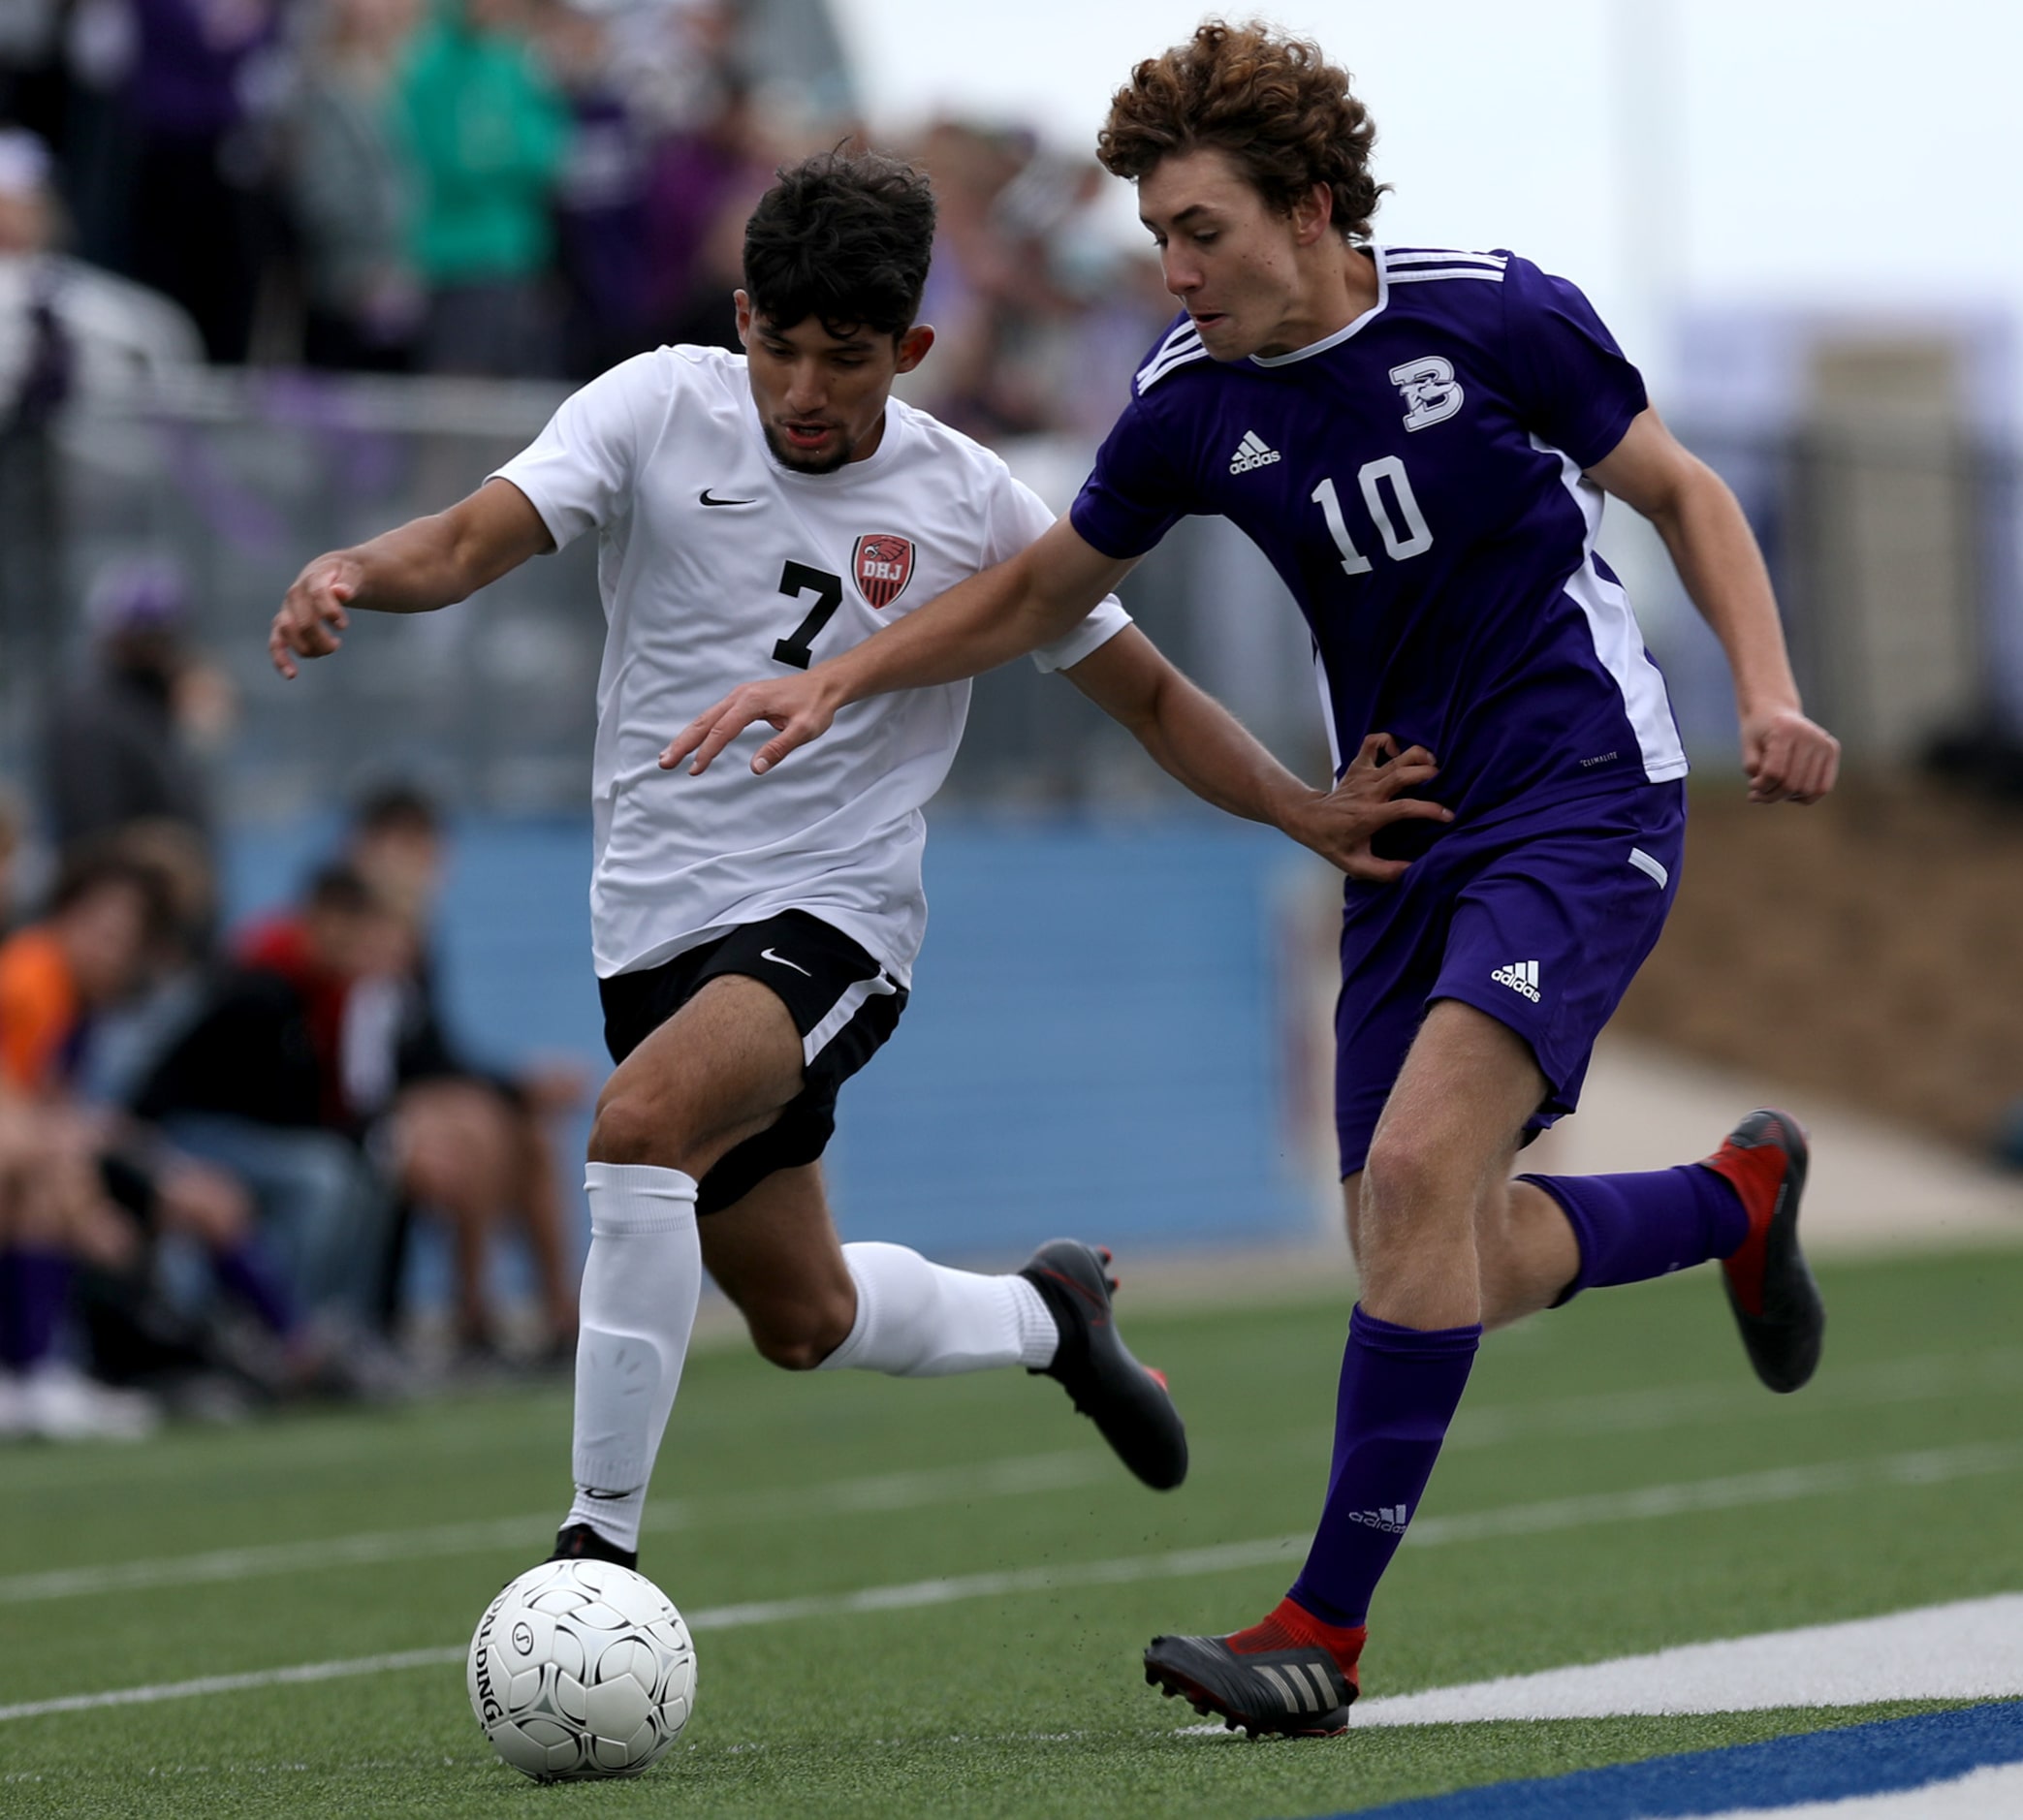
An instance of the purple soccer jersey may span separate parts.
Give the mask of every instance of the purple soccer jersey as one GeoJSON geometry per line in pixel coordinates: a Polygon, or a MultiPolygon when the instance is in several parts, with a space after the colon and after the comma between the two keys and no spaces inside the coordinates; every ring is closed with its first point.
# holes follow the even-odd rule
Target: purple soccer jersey
{"type": "Polygon", "coordinates": [[[1642,382],[1579,291],[1513,254],[1373,247],[1379,292],[1375,306],[1326,340],[1285,356],[1215,362],[1184,316],[1154,350],[1070,514],[1077,532],[1097,550],[1120,559],[1144,553],[1184,515],[1223,515],[1271,558],[1309,620],[1338,769],[1371,731],[1428,746],[1442,768],[1433,793],[1465,823],[1506,809],[1681,777],[1688,769],[1664,690],[1620,583],[1595,551],[1603,496],[1582,472],[1611,453],[1647,401],[1642,382]]]}

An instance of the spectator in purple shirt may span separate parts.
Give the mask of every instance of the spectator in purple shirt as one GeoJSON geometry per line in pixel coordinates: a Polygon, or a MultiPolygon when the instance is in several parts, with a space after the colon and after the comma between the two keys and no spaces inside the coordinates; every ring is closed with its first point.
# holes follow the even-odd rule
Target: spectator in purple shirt
{"type": "Polygon", "coordinates": [[[130,0],[137,43],[124,99],[138,141],[128,196],[126,242],[130,275],[176,299],[196,318],[213,361],[240,361],[247,354],[262,255],[263,212],[259,99],[276,87],[278,13],[271,0],[130,0]]]}

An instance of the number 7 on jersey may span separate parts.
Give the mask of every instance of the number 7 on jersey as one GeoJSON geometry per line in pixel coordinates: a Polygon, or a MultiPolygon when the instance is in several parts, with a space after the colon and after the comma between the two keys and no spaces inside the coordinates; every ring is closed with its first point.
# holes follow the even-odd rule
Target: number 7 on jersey
{"type": "Polygon", "coordinates": [[[772,655],[776,662],[805,670],[810,667],[812,642],[821,633],[841,603],[843,584],[840,577],[790,559],[785,563],[777,591],[796,600],[809,591],[817,595],[814,606],[790,635],[775,642],[772,655]]]}

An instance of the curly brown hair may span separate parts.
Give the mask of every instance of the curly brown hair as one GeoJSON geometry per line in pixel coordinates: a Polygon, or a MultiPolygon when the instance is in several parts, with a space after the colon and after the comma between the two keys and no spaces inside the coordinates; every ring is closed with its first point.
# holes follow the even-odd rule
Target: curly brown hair
{"type": "Polygon", "coordinates": [[[1107,121],[1098,138],[1097,157],[1112,174],[1135,180],[1144,176],[1165,156],[1209,147],[1223,150],[1274,209],[1288,215],[1318,182],[1333,193],[1333,222],[1346,239],[1367,239],[1379,196],[1390,186],[1375,183],[1368,167],[1376,133],[1366,107],[1351,93],[1349,74],[1327,63],[1315,43],[1279,36],[1259,20],[1239,26],[1212,19],[1200,25],[1190,41],[1135,66],[1128,83],[1115,94],[1107,121]]]}

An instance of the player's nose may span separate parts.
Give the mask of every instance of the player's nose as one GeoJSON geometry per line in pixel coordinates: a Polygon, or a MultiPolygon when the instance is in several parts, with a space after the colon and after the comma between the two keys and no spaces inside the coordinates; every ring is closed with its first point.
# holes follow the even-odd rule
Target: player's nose
{"type": "Polygon", "coordinates": [[[797,365],[792,371],[785,396],[785,403],[789,413],[818,413],[827,403],[827,390],[824,376],[819,366],[810,363],[806,366],[797,365]]]}

